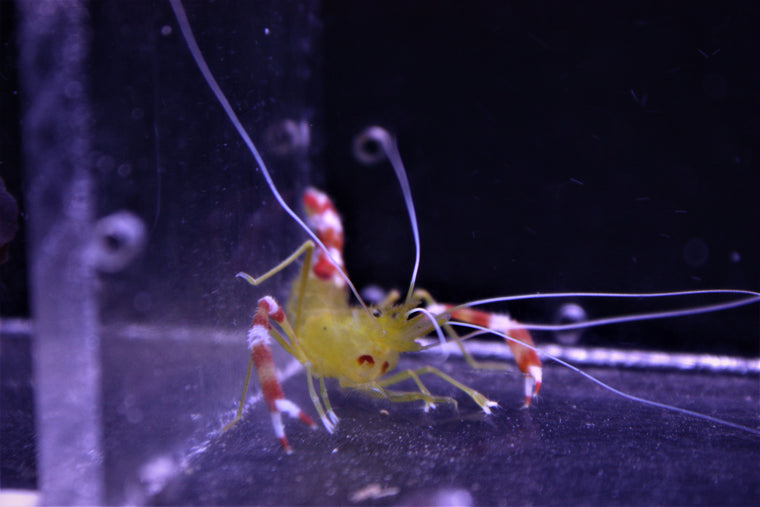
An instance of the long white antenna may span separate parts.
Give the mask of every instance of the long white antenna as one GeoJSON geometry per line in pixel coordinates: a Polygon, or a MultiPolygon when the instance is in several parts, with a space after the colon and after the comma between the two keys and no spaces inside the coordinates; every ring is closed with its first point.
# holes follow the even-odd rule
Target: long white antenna
{"type": "Polygon", "coordinates": [[[704,295],[726,295],[747,296],[742,298],[727,301],[671,310],[667,310],[600,318],[565,324],[537,324],[520,322],[519,326],[530,330],[561,331],[628,322],[678,317],[700,314],[730,309],[760,302],[760,293],[754,291],[734,289],[707,289],[701,290],[652,293],[613,293],[579,292],[526,294],[477,300],[458,305],[449,310],[510,301],[519,301],[531,299],[584,298],[603,298],[608,299],[619,298],[636,299],[655,298],[684,297],[704,295]]]}
{"type": "Polygon", "coordinates": [[[418,224],[416,213],[407,174],[395,138],[388,131],[381,127],[377,126],[371,126],[364,131],[358,138],[359,144],[370,143],[377,143],[393,168],[401,188],[406,208],[408,212],[415,248],[415,259],[413,271],[406,298],[407,302],[411,299],[415,286],[419,268],[421,252],[418,224]]]}
{"type": "Polygon", "coordinates": [[[585,372],[573,365],[563,360],[536,347],[524,343],[511,337],[507,334],[495,331],[482,326],[452,320],[451,325],[472,329],[496,335],[501,337],[508,341],[516,343],[535,352],[544,358],[554,361],[577,373],[607,390],[626,399],[650,406],[690,416],[749,433],[760,437],[760,430],[698,412],[640,397],[621,391],[585,372]]]}
{"type": "Polygon", "coordinates": [[[253,156],[272,193],[284,211],[290,215],[293,219],[325,253],[327,257],[343,278],[363,308],[369,312],[366,305],[348,276],[323,243],[301,218],[293,211],[285,201],[278,190],[262,157],[234,111],[207,64],[197,43],[181,0],[169,0],[178,22],[181,31],[191,53],[206,82],[222,107],[231,122],[253,156]]]}

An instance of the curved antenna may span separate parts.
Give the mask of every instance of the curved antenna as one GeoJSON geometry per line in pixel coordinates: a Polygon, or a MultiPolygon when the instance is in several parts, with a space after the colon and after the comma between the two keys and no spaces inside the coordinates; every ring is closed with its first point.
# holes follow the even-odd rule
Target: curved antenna
{"type": "Polygon", "coordinates": [[[655,293],[599,293],[595,292],[530,294],[482,299],[455,306],[451,310],[493,303],[531,299],[578,298],[586,297],[591,298],[657,298],[728,294],[748,296],[744,298],[680,309],[631,314],[600,318],[565,324],[534,324],[520,322],[519,327],[531,330],[561,331],[585,328],[618,323],[651,320],[692,315],[724,310],[760,302],[760,293],[747,290],[721,289],[709,289],[705,290],[665,292],[655,293]]]}
{"type": "Polygon", "coordinates": [[[327,248],[311,229],[290,207],[285,201],[278,190],[263,159],[216,80],[205,60],[195,38],[184,8],[180,0],[169,0],[186,43],[196,64],[214,95],[224,110],[227,116],[253,156],[273,195],[284,211],[291,216],[294,220],[325,253],[330,262],[338,271],[364,309],[371,314],[356,288],[340,265],[332,256],[327,248]]]}
{"type": "Polygon", "coordinates": [[[428,319],[432,324],[437,335],[438,339],[438,345],[440,345],[444,360],[448,358],[448,354],[445,350],[444,346],[447,342],[442,329],[438,323],[435,316],[430,311],[425,308],[417,307],[419,308],[414,308],[407,313],[407,318],[411,315],[415,313],[422,313],[424,317],[428,319]]]}
{"type": "Polygon", "coordinates": [[[379,160],[373,150],[367,150],[371,153],[362,152],[368,145],[376,144],[391,164],[401,187],[405,205],[408,213],[415,246],[415,261],[412,275],[405,301],[408,302],[411,298],[414,290],[420,263],[420,254],[421,250],[417,217],[405,168],[395,138],[384,128],[377,126],[370,126],[357,137],[355,144],[356,156],[366,163],[373,163],[379,160]]]}
{"type": "Polygon", "coordinates": [[[457,326],[487,332],[501,337],[509,341],[515,342],[521,346],[532,350],[541,356],[556,362],[566,367],[611,392],[628,400],[637,402],[642,404],[693,417],[749,433],[760,437],[760,430],[722,419],[698,412],[640,397],[624,392],[604,382],[563,360],[536,347],[531,346],[513,338],[504,333],[494,331],[482,326],[452,320],[451,324],[457,326]]]}

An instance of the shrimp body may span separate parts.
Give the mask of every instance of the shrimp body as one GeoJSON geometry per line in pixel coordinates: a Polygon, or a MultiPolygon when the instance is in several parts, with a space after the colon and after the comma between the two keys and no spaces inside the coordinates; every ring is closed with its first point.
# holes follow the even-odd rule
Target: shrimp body
{"type": "MultiPolygon", "coordinates": [[[[422,350],[419,340],[435,330],[443,342],[443,332],[459,346],[471,365],[479,366],[467,353],[452,326],[456,322],[479,333],[489,332],[506,340],[524,377],[525,407],[537,395],[542,384],[542,366],[528,329],[569,329],[603,324],[686,315],[760,302],[758,292],[736,290],[690,291],[689,294],[728,293],[747,297],[735,301],[693,308],[592,320],[566,326],[525,325],[514,321],[507,316],[470,308],[482,304],[540,297],[665,297],[687,294],[683,292],[652,294],[600,294],[592,293],[542,294],[495,298],[454,305],[436,302],[425,290],[415,289],[420,247],[416,217],[408,180],[394,138],[380,127],[370,127],[358,138],[357,147],[366,144],[379,150],[392,165],[402,189],[415,241],[416,260],[407,295],[402,300],[395,291],[377,305],[367,307],[346,274],[342,260],[343,230],[340,218],[329,198],[317,189],[307,189],[302,197],[308,225],[285,201],[274,184],[265,163],[212,74],[199,50],[180,0],[170,0],[186,42],[204,78],[253,156],[275,199],[310,238],[282,262],[257,278],[242,272],[237,275],[256,287],[302,257],[303,265],[292,286],[285,309],[270,295],[258,300],[248,335],[250,358],[242,395],[235,418],[223,429],[228,428],[241,418],[251,371],[255,368],[276,436],[286,452],[290,451],[282,419],[283,413],[314,427],[313,420],[292,401],[286,398],[278,380],[270,346],[273,339],[304,366],[310,397],[325,428],[332,433],[339,420],[330,403],[324,379],[333,378],[342,386],[400,402],[422,401],[426,411],[440,403],[457,404],[453,397],[433,395],[422,382],[421,375],[435,375],[466,394],[488,415],[496,403],[432,366],[403,370],[389,375],[401,353],[422,350]],[[413,381],[417,390],[395,390],[390,387],[405,381],[413,381]],[[361,305],[349,304],[349,288],[361,305]]],[[[760,431],[694,412],[628,395],[606,385],[560,359],[544,354],[613,392],[634,401],[696,417],[759,435],[760,431]]]]}
{"type": "MultiPolygon", "coordinates": [[[[287,204],[275,186],[264,161],[211,72],[198,46],[180,0],[171,0],[171,4],[188,47],[205,80],[252,154],[277,202],[311,238],[281,263],[257,278],[241,271],[237,275],[255,286],[278,273],[302,256],[304,260],[300,275],[293,284],[286,312],[272,296],[259,298],[248,335],[250,357],[242,394],[235,418],[222,429],[227,429],[241,417],[251,371],[255,367],[265,399],[269,408],[275,435],[285,450],[290,451],[281,418],[284,413],[314,427],[312,420],[294,403],[285,397],[277,377],[270,346],[272,339],[304,365],[311,399],[326,429],[332,431],[338,419],[331,407],[324,382],[324,378],[336,378],[341,385],[365,390],[393,401],[423,401],[425,410],[435,407],[437,403],[457,403],[452,397],[432,395],[419,377],[424,374],[436,375],[465,393],[487,414],[498,404],[430,365],[384,377],[397,364],[399,353],[422,349],[417,340],[456,315],[454,311],[424,312],[412,315],[422,300],[429,305],[435,303],[425,291],[413,291],[419,260],[419,240],[414,209],[405,172],[395,143],[384,129],[368,129],[391,162],[401,185],[415,236],[416,258],[414,271],[407,295],[401,304],[395,304],[400,297],[394,291],[378,306],[371,308],[366,306],[345,272],[342,259],[343,230],[341,221],[329,197],[314,189],[306,189],[303,201],[309,225],[287,204]],[[387,387],[410,379],[417,385],[417,391],[396,391],[387,387]],[[348,305],[348,286],[362,305],[355,308],[348,305]],[[315,378],[319,383],[319,395],[314,385],[315,378]]],[[[540,384],[540,364],[536,355],[536,363],[529,371],[522,368],[533,396],[537,395],[540,384]]],[[[534,350],[533,342],[526,331],[527,340],[517,340],[534,350]]],[[[456,333],[448,326],[447,335],[456,340],[456,333]]]]}
{"type": "Polygon", "coordinates": [[[420,349],[416,339],[429,333],[433,328],[431,321],[423,322],[420,315],[407,321],[407,313],[420,302],[411,302],[393,306],[393,298],[369,311],[361,307],[351,307],[348,302],[348,287],[337,270],[342,269],[343,229],[341,220],[331,200],[319,190],[308,188],[303,195],[303,203],[310,225],[327,249],[319,249],[311,266],[305,265],[300,276],[293,283],[287,307],[289,317],[295,324],[294,356],[303,364],[310,364],[315,375],[337,379],[342,386],[358,386],[375,381],[396,365],[399,353],[420,349]]]}
{"type": "MultiPolygon", "coordinates": [[[[424,374],[436,375],[467,394],[487,413],[496,403],[437,369],[429,366],[385,376],[396,366],[401,353],[422,350],[418,340],[428,335],[437,327],[446,326],[451,318],[488,323],[488,314],[477,311],[477,318],[452,306],[434,303],[426,291],[418,291],[398,304],[399,293],[393,291],[380,303],[371,307],[350,305],[348,287],[343,274],[342,254],[343,238],[341,221],[330,199],[317,189],[306,189],[303,200],[309,223],[322,246],[317,248],[312,241],[307,241],[279,265],[258,278],[241,272],[237,275],[253,285],[259,284],[303,256],[302,268],[292,285],[285,312],[271,295],[259,299],[248,336],[251,353],[246,381],[236,417],[227,427],[240,419],[250,371],[255,366],[264,397],[269,406],[275,432],[285,451],[290,451],[281,418],[283,412],[312,425],[311,419],[291,401],[286,399],[277,378],[270,348],[273,339],[305,366],[312,401],[326,429],[332,432],[338,420],[330,404],[323,379],[334,378],[343,387],[359,390],[394,401],[422,401],[426,411],[440,403],[457,404],[450,396],[434,396],[419,378],[424,374]],[[410,379],[417,385],[418,391],[397,391],[388,387],[410,379]],[[431,309],[424,312],[415,311],[425,302],[431,309]],[[314,386],[314,379],[320,383],[319,396],[314,386]]],[[[540,386],[540,362],[534,352],[526,370],[518,360],[518,365],[531,379],[526,381],[526,405],[540,386]]],[[[519,341],[533,347],[531,336],[524,330],[519,341]]],[[[450,338],[457,335],[449,328],[450,338]]]]}
{"type": "Polygon", "coordinates": [[[297,321],[294,310],[298,305],[298,279],[294,282],[288,306],[289,319],[296,322],[295,331],[298,341],[294,349],[296,358],[302,363],[311,365],[315,375],[337,379],[342,386],[356,387],[376,381],[395,367],[400,353],[420,350],[420,346],[415,340],[431,332],[434,326],[424,316],[406,317],[411,305],[396,305],[372,307],[370,315],[361,307],[352,307],[347,302],[348,295],[344,289],[336,289],[331,282],[322,280],[312,273],[307,280],[302,310],[303,323],[297,321]],[[338,290],[342,290],[343,294],[333,294],[338,290]]]}

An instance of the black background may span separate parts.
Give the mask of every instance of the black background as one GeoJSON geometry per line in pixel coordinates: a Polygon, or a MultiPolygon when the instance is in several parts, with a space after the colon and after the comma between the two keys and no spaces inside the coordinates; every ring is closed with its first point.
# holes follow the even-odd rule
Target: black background
{"type": "MultiPolygon", "coordinates": [[[[760,71],[755,63],[758,46],[755,9],[748,3],[709,4],[532,2],[525,4],[495,2],[325,3],[325,103],[327,188],[333,193],[347,225],[347,268],[360,286],[369,283],[405,287],[412,268],[411,237],[398,187],[388,167],[365,167],[350,158],[351,138],[367,125],[380,124],[396,134],[409,175],[420,222],[423,252],[419,282],[442,300],[461,301],[498,295],[558,291],[640,292],[714,288],[758,288],[760,268],[757,141],[760,137],[760,71]]],[[[586,341],[609,340],[610,345],[757,353],[758,315],[754,309],[693,320],[684,319],[637,328],[624,326],[587,335],[586,341]]],[[[516,318],[551,321],[561,301],[527,307],[509,305],[516,318]]],[[[640,310],[617,302],[586,306],[591,315],[640,310]]]]}
{"type": "MultiPolygon", "coordinates": [[[[312,165],[318,169],[311,180],[334,196],[346,224],[348,270],[359,286],[406,287],[412,267],[412,241],[398,186],[387,166],[362,166],[351,157],[352,138],[367,125],[381,124],[397,136],[416,202],[422,238],[422,260],[419,283],[441,299],[456,302],[499,295],[559,291],[639,292],[715,288],[758,289],[760,267],[757,142],[760,137],[760,71],[757,66],[756,10],[748,1],[702,7],[689,4],[601,4],[460,2],[324,2],[320,56],[312,55],[321,71],[322,114],[313,109],[308,118],[313,130],[312,165]]],[[[614,338],[590,334],[590,342],[610,340],[612,344],[754,354],[758,345],[757,309],[653,327],[626,328],[614,338]]],[[[3,1],[3,121],[2,174],[11,192],[24,204],[17,131],[12,128],[18,113],[12,3],[3,1]]],[[[27,315],[23,227],[11,249],[11,261],[4,266],[0,311],[5,315],[27,315]]],[[[232,52],[217,65],[234,65],[223,86],[241,103],[252,94],[242,64],[232,52]]],[[[517,319],[552,321],[561,301],[527,307],[510,306],[517,319]]],[[[668,306],[631,307],[616,302],[586,306],[592,316],[668,306]]],[[[157,26],[167,21],[166,4],[156,3],[142,18],[157,26]]],[[[132,41],[144,55],[167,49],[153,39],[132,41]]],[[[246,36],[245,24],[238,30],[228,30],[226,43],[246,36]]],[[[277,77],[288,71],[274,60],[271,69],[277,77]]],[[[188,69],[185,82],[199,79],[194,69],[188,69]]],[[[166,164],[161,158],[144,152],[144,159],[166,164]]],[[[221,230],[229,229],[230,217],[224,216],[221,230]]],[[[146,168],[146,174],[160,175],[161,170],[146,168]]],[[[142,68],[132,73],[150,79],[142,68]]],[[[148,132],[145,146],[155,145],[148,132]]],[[[158,132],[164,141],[172,132],[158,132]]]]}

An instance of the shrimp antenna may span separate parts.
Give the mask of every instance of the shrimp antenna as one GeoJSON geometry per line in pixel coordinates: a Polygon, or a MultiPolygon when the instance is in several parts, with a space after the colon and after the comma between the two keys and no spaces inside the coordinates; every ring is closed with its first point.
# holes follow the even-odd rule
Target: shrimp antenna
{"type": "MultiPolygon", "coordinates": [[[[419,268],[421,252],[419,231],[415,208],[407,175],[398,147],[396,140],[386,129],[378,126],[370,126],[357,137],[355,144],[356,151],[369,150],[369,146],[374,144],[378,146],[391,164],[401,187],[406,208],[408,213],[415,246],[415,261],[412,275],[405,301],[409,301],[413,294],[419,268]]],[[[362,157],[368,162],[374,162],[378,158],[366,153],[362,157]]]]}
{"type": "Polygon", "coordinates": [[[686,297],[705,295],[725,295],[748,296],[743,298],[692,307],[600,318],[565,324],[536,324],[520,322],[520,327],[532,330],[555,331],[562,331],[629,322],[687,316],[725,310],[748,305],[760,302],[760,293],[748,290],[730,289],[707,289],[701,290],[650,293],[600,293],[594,292],[527,294],[512,296],[498,297],[473,301],[456,306],[451,309],[456,309],[501,302],[534,299],[589,298],[623,298],[632,299],[686,297]]]}
{"type": "Polygon", "coordinates": [[[207,64],[195,38],[184,8],[180,0],[169,0],[186,43],[196,64],[214,95],[224,110],[227,116],[253,156],[273,195],[284,211],[291,216],[294,220],[325,253],[331,264],[336,268],[351,290],[363,308],[369,313],[369,310],[353,284],[344,270],[331,254],[329,250],[304,221],[289,206],[279,192],[261,155],[236,114],[207,64]]]}
{"type": "Polygon", "coordinates": [[[538,348],[517,340],[505,333],[498,332],[482,326],[463,322],[453,321],[452,325],[490,333],[519,344],[519,345],[532,350],[542,356],[556,362],[577,373],[607,390],[625,399],[668,411],[682,414],[749,433],[760,437],[760,430],[691,410],[633,395],[622,391],[602,381],[571,364],[561,359],[538,348]]]}

